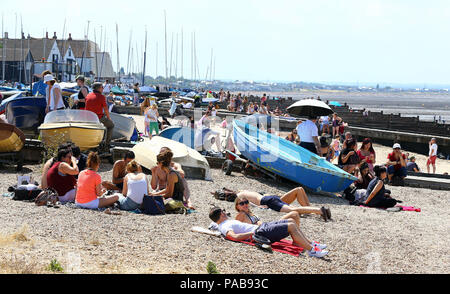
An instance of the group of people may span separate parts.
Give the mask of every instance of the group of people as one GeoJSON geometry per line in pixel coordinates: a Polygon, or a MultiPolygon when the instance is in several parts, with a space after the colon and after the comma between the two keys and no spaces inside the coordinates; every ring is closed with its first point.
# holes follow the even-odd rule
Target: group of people
{"type": "Polygon", "coordinates": [[[234,205],[237,214],[234,220],[229,218],[232,216],[224,210],[218,207],[213,207],[210,211],[209,217],[215,224],[211,227],[218,229],[222,235],[231,240],[238,241],[242,241],[255,238],[261,236],[273,243],[277,242],[289,236],[293,239],[293,244],[305,249],[310,257],[325,257],[328,253],[326,245],[309,240],[300,229],[300,215],[305,214],[315,214],[320,216],[326,221],[331,220],[331,213],[330,209],[324,207],[320,208],[312,207],[306,194],[303,188],[297,188],[280,197],[274,195],[264,196],[259,193],[248,191],[244,191],[238,192],[234,205]],[[263,222],[258,216],[253,213],[249,207],[250,203],[259,206],[266,206],[270,209],[285,214],[279,220],[270,222],[263,222]],[[301,207],[296,207],[289,205],[295,201],[299,203],[301,207]]]}
{"type": "Polygon", "coordinates": [[[96,152],[90,152],[88,156],[81,154],[79,147],[71,143],[66,143],[59,146],[57,156],[47,161],[44,166],[41,184],[41,189],[52,188],[57,192],[59,200],[63,204],[73,202],[79,207],[89,209],[95,209],[111,207],[117,202],[121,210],[132,211],[142,208],[144,197],[162,196],[166,199],[184,202],[187,208],[195,209],[190,198],[190,192],[181,166],[172,161],[173,151],[166,147],[161,149],[157,157],[157,165],[152,170],[152,181],[148,180],[141,167],[135,160],[135,156],[132,151],[128,151],[122,160],[117,161],[114,165],[113,170],[112,182],[104,181],[98,173],[101,163],[100,158],[96,152]],[[106,191],[113,191],[111,195],[107,195],[106,191]]]}

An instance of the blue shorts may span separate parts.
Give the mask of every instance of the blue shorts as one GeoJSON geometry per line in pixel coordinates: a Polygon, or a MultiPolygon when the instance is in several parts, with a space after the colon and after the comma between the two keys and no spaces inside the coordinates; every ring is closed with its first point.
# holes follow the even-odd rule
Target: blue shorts
{"type": "Polygon", "coordinates": [[[404,167],[401,168],[397,170],[394,169],[396,168],[392,165],[390,165],[387,170],[388,174],[390,175],[394,175],[400,177],[406,177],[407,175],[407,169],[404,167]]]}
{"type": "Polygon", "coordinates": [[[263,205],[267,206],[271,209],[275,211],[280,212],[283,206],[288,205],[288,204],[284,202],[277,196],[264,196],[261,200],[260,204],[263,205]]]}
{"type": "Polygon", "coordinates": [[[263,236],[270,240],[272,243],[277,242],[289,236],[290,235],[288,231],[288,224],[289,220],[282,220],[280,221],[276,221],[267,223],[263,223],[255,232],[255,234],[263,236]]]}

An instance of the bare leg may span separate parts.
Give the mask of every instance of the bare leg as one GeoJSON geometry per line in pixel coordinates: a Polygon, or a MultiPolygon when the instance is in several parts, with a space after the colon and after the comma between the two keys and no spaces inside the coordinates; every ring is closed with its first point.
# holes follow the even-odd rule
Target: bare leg
{"type": "Polygon", "coordinates": [[[239,193],[236,195],[240,198],[244,198],[248,200],[252,203],[258,206],[262,205],[261,204],[261,200],[262,196],[258,193],[249,191],[243,191],[239,193]]]}
{"type": "Polygon", "coordinates": [[[288,225],[288,231],[290,234],[293,240],[295,245],[303,248],[309,251],[312,250],[311,242],[308,241],[301,232],[294,222],[289,222],[288,225]]]}
{"type": "Polygon", "coordinates": [[[433,167],[433,174],[436,174],[436,165],[432,165],[433,167]]]}
{"type": "Polygon", "coordinates": [[[288,205],[285,205],[280,211],[286,213],[295,212],[301,215],[302,214],[313,214],[322,215],[320,208],[310,207],[292,207],[288,205]]]}
{"type": "Polygon", "coordinates": [[[297,225],[297,227],[300,227],[300,217],[298,213],[296,212],[291,212],[287,214],[280,219],[283,220],[293,220],[297,225]]]}
{"type": "Polygon", "coordinates": [[[99,200],[99,208],[102,208],[111,206],[120,199],[119,198],[118,196],[109,196],[111,197],[101,198],[99,200]]]}
{"type": "Polygon", "coordinates": [[[280,198],[282,201],[288,204],[289,204],[293,203],[296,199],[301,206],[311,206],[308,198],[303,188],[299,187],[287,193],[280,198]]]}

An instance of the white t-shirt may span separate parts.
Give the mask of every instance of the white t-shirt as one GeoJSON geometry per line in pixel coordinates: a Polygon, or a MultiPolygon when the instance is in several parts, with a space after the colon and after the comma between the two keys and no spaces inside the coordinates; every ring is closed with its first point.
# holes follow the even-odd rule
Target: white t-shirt
{"type": "Polygon", "coordinates": [[[329,117],[327,116],[322,116],[321,119],[322,119],[322,123],[325,124],[329,124],[329,117]]]}
{"type": "Polygon", "coordinates": [[[297,133],[299,137],[301,142],[310,143],[314,143],[314,141],[313,137],[318,137],[318,129],[314,122],[307,120],[297,126],[297,133]]]}
{"type": "Polygon", "coordinates": [[[145,121],[148,122],[157,122],[157,118],[156,111],[153,109],[149,109],[146,114],[145,121]]]}
{"type": "Polygon", "coordinates": [[[105,84],[103,91],[103,93],[107,94],[111,92],[112,87],[111,84],[105,84]]]}
{"type": "Polygon", "coordinates": [[[236,220],[231,220],[229,219],[218,225],[219,230],[222,234],[222,235],[226,236],[229,231],[233,231],[236,234],[240,234],[253,232],[259,227],[256,225],[254,225],[241,222],[236,220]]]}
{"type": "Polygon", "coordinates": [[[429,156],[437,156],[438,146],[436,143],[434,145],[433,143],[430,147],[430,151],[429,156]]]}
{"type": "Polygon", "coordinates": [[[58,109],[65,108],[65,106],[63,100],[61,88],[59,84],[55,83],[52,87],[49,94],[49,87],[46,88],[47,95],[47,99],[50,95],[50,99],[49,110],[54,110],[58,109]],[[61,96],[58,102],[58,104],[56,104],[56,99],[54,91],[55,89],[59,89],[61,94],[61,96]]]}

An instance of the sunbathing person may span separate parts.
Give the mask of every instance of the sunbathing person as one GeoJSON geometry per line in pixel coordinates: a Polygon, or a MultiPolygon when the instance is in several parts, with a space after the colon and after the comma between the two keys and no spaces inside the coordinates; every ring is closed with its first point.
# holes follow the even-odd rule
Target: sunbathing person
{"type": "Polygon", "coordinates": [[[239,198],[248,200],[252,203],[258,206],[267,206],[271,209],[280,212],[288,213],[292,212],[296,212],[299,214],[314,214],[321,215],[326,222],[331,218],[331,213],[330,209],[324,207],[320,208],[311,207],[309,200],[303,188],[299,187],[287,193],[281,197],[275,196],[264,196],[256,192],[246,191],[242,191],[236,194],[239,198]],[[296,200],[302,207],[294,207],[289,205],[296,200]]]}
{"type": "MultiPolygon", "coordinates": [[[[259,219],[260,218],[251,212],[251,211],[249,207],[250,201],[245,198],[240,197],[236,197],[235,202],[235,208],[238,213],[237,217],[236,215],[236,220],[245,223],[257,225],[262,225],[263,222],[259,219]]],[[[300,223],[300,217],[298,213],[296,212],[290,212],[281,218],[280,220],[293,219],[299,227],[300,223]]]]}
{"type": "Polygon", "coordinates": [[[59,201],[63,204],[68,202],[72,202],[75,200],[76,192],[77,181],[75,176],[79,174],[79,171],[76,160],[72,155],[72,151],[69,149],[63,149],[59,151],[57,157],[57,161],[51,166],[47,173],[47,183],[49,188],[53,188],[58,194],[59,201]]]}
{"type": "Polygon", "coordinates": [[[123,189],[123,185],[124,179],[127,174],[126,168],[129,163],[133,160],[135,159],[135,155],[133,151],[127,151],[125,154],[123,159],[121,160],[116,161],[113,167],[113,172],[112,183],[110,182],[105,181],[103,182],[103,186],[108,190],[119,191],[120,193],[123,189]]]}
{"type": "Polygon", "coordinates": [[[225,211],[217,207],[210,209],[209,218],[218,225],[219,231],[226,237],[232,240],[239,241],[249,240],[255,235],[263,236],[268,239],[273,243],[288,237],[291,236],[293,240],[293,244],[305,249],[310,257],[324,257],[329,253],[325,249],[326,245],[313,242],[307,239],[301,231],[293,219],[289,219],[261,224],[260,226],[241,222],[237,220],[233,220],[229,219],[225,211]]]}
{"type": "Polygon", "coordinates": [[[136,210],[136,209],[141,207],[145,195],[149,195],[149,184],[147,180],[146,175],[142,173],[142,169],[140,165],[134,160],[127,164],[126,169],[128,173],[124,178],[122,194],[118,194],[119,198],[119,205],[121,210],[130,211],[136,210]]]}
{"type": "Polygon", "coordinates": [[[112,205],[120,199],[117,195],[98,198],[106,192],[102,185],[101,176],[97,172],[100,166],[100,158],[97,153],[91,152],[88,157],[87,164],[87,169],[83,171],[79,174],[78,185],[76,195],[75,202],[78,207],[90,209],[95,209],[108,207],[112,205]]]}

